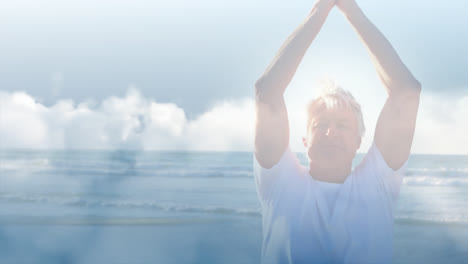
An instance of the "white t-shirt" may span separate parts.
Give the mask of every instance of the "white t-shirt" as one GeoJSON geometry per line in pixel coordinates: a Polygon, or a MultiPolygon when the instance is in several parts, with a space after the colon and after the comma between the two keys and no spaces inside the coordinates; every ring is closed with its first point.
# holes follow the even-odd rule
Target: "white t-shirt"
{"type": "Polygon", "coordinates": [[[343,184],[324,182],[316,180],[315,183],[316,181],[317,188],[319,188],[323,194],[327,203],[327,207],[329,208],[329,213],[333,211],[334,205],[340,189],[342,185],[343,184]]]}
{"type": "Polygon", "coordinates": [[[388,167],[374,142],[367,154],[359,165],[355,167],[343,184],[333,184],[320,182],[312,178],[305,167],[301,165],[296,155],[292,153],[289,146],[277,164],[270,169],[262,168],[254,156],[254,171],[257,193],[261,203],[263,232],[262,263],[390,263],[392,258],[393,214],[406,164],[396,172],[388,167]]]}

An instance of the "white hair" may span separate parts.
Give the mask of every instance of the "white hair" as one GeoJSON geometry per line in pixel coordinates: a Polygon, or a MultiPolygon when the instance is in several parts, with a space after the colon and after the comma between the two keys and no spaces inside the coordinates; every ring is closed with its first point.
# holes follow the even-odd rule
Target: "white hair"
{"type": "Polygon", "coordinates": [[[318,97],[310,101],[307,108],[308,120],[307,125],[307,129],[309,129],[310,121],[313,114],[317,112],[317,108],[319,105],[323,106],[327,109],[346,108],[348,107],[351,108],[357,120],[358,126],[358,130],[361,137],[363,137],[365,133],[365,127],[362,113],[360,105],[355,99],[351,93],[340,86],[333,80],[327,79],[320,82],[320,91],[318,97]]]}

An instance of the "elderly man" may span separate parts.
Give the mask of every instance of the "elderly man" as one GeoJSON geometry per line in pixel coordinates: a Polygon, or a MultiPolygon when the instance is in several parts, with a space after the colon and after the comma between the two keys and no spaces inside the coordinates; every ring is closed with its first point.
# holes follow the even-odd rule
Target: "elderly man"
{"type": "Polygon", "coordinates": [[[318,0],[307,17],[285,42],[268,68],[255,84],[256,98],[256,122],[254,170],[257,191],[262,206],[263,230],[262,263],[389,263],[392,257],[392,235],[394,210],[402,179],[402,174],[410,152],[415,126],[421,86],[400,59],[391,45],[381,33],[367,18],[354,0],[318,0]],[[343,13],[356,32],[367,49],[379,76],[386,89],[388,96],[378,120],[372,145],[361,163],[353,169],[351,164],[359,147],[365,129],[360,107],[351,94],[330,81],[318,97],[309,104],[306,136],[303,140],[309,160],[309,169],[302,166],[290,149],[288,117],[283,95],[306,51],[318,33],[331,10],[336,6],[343,13]]]}

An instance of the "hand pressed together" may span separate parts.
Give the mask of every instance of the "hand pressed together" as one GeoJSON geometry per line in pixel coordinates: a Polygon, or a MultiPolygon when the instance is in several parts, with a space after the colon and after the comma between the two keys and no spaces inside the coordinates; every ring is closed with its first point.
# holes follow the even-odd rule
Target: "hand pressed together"
{"type": "Polygon", "coordinates": [[[355,0],[335,0],[335,4],[338,8],[341,11],[345,14],[347,14],[358,7],[358,6],[355,0]]]}
{"type": "Polygon", "coordinates": [[[318,0],[317,2],[326,6],[332,7],[336,6],[341,11],[345,14],[347,14],[351,12],[358,7],[356,0],[318,0]]]}

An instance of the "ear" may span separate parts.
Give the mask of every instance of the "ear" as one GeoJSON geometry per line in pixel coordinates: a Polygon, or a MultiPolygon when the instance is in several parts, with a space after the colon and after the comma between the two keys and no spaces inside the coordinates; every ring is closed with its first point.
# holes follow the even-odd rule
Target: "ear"
{"type": "Polygon", "coordinates": [[[362,137],[358,137],[357,143],[357,147],[356,149],[357,151],[360,147],[362,142],[362,137]]]}
{"type": "Polygon", "coordinates": [[[303,144],[307,149],[307,139],[304,137],[302,137],[303,144]]]}

